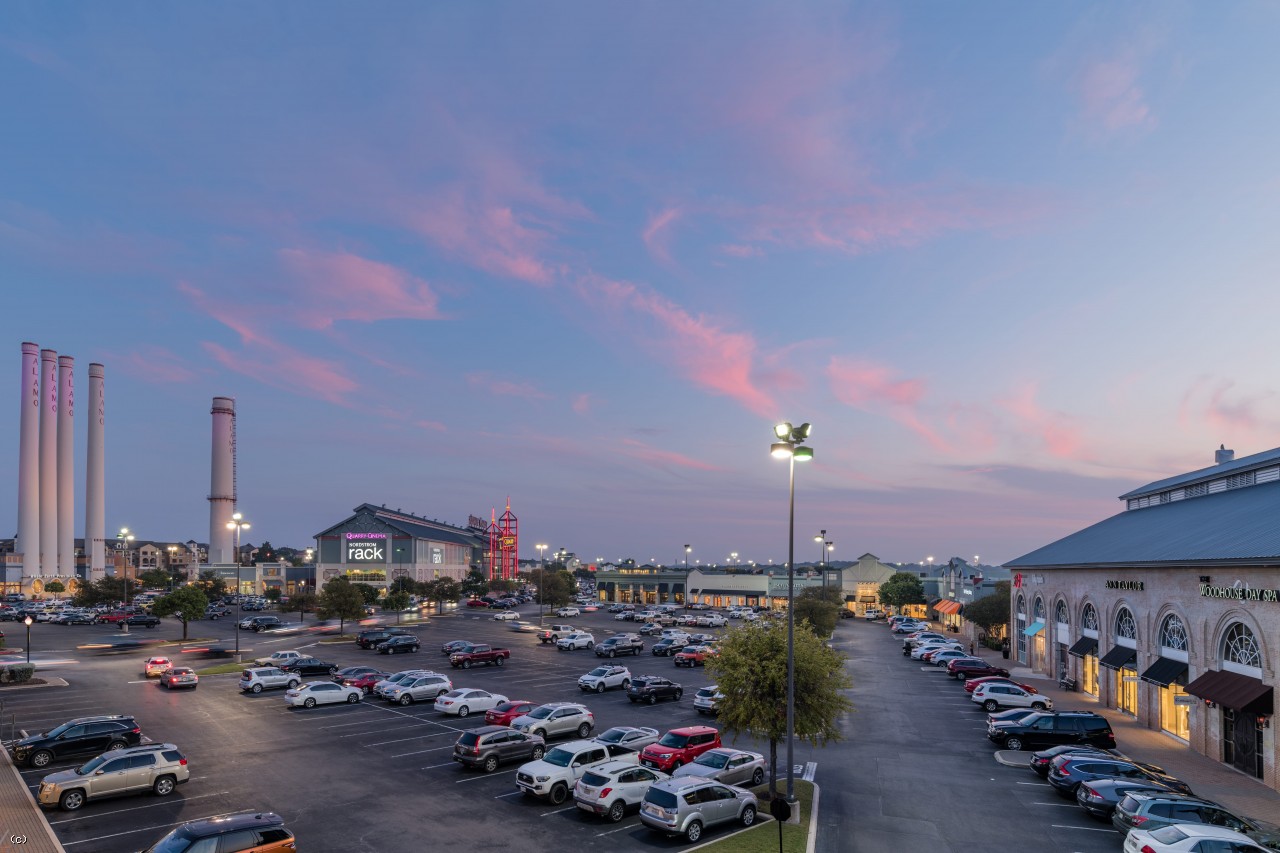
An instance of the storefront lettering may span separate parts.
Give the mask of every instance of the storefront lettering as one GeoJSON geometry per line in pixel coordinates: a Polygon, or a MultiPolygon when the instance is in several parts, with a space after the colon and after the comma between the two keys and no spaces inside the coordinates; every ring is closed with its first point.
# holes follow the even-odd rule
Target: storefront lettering
{"type": "Polygon", "coordinates": [[[1231,599],[1245,601],[1256,601],[1275,602],[1280,601],[1280,589],[1252,588],[1241,586],[1215,586],[1204,583],[1199,584],[1201,596],[1207,597],[1231,599]]]}
{"type": "Polygon", "coordinates": [[[349,532],[345,534],[345,538],[349,540],[366,539],[379,539],[384,540],[388,537],[386,533],[367,532],[349,532]]]}
{"type": "Polygon", "coordinates": [[[1104,585],[1108,589],[1135,591],[1143,591],[1145,587],[1144,581],[1133,581],[1107,580],[1104,585]]]}

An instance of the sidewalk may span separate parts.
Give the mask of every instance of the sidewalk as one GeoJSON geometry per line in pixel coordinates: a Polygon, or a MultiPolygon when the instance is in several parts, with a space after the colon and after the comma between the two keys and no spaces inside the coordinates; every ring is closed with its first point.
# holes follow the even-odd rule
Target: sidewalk
{"type": "Polygon", "coordinates": [[[64,848],[57,840],[6,750],[0,748],[3,758],[0,762],[0,810],[2,833],[0,837],[0,850],[20,850],[26,853],[65,853],[64,848]]]}
{"type": "Polygon", "coordinates": [[[1280,793],[1228,766],[1196,752],[1186,744],[1160,731],[1148,728],[1126,714],[1104,706],[1088,693],[1062,691],[1055,681],[1017,664],[1016,660],[1005,660],[999,652],[979,647],[977,656],[1009,670],[1012,678],[1030,682],[1040,692],[1053,700],[1055,708],[1062,710],[1089,710],[1106,717],[1113,727],[1119,751],[1137,760],[1156,765],[1189,784],[1198,796],[1219,802],[1241,815],[1280,825],[1280,793]]]}

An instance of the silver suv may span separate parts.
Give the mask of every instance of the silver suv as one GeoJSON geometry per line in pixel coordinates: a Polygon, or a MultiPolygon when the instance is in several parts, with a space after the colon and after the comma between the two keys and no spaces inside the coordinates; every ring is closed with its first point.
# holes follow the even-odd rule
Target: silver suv
{"type": "Polygon", "coordinates": [[[78,768],[60,771],[47,776],[41,781],[37,799],[42,807],[57,806],[66,811],[76,811],[88,800],[104,797],[150,792],[162,797],[172,793],[176,786],[189,780],[189,771],[186,758],[173,743],[140,746],[104,753],[78,768]]]}
{"type": "Polygon", "coordinates": [[[453,689],[451,680],[446,676],[433,672],[421,672],[404,678],[399,683],[383,690],[382,697],[388,701],[405,705],[410,705],[418,701],[429,701],[434,702],[437,698],[453,689]]]}
{"type": "Polygon", "coordinates": [[[670,835],[683,835],[689,842],[696,842],[701,838],[704,827],[737,820],[746,828],[754,824],[758,807],[757,798],[749,791],[710,780],[681,777],[653,783],[645,795],[640,811],[641,822],[651,829],[670,835]]]}
{"type": "Polygon", "coordinates": [[[539,706],[527,714],[516,718],[510,723],[511,728],[541,736],[544,740],[563,735],[573,735],[579,738],[586,738],[594,727],[594,715],[585,706],[576,703],[554,702],[539,706]]]}
{"type": "Polygon", "coordinates": [[[243,692],[261,693],[263,689],[284,688],[292,689],[301,683],[301,676],[285,672],[275,667],[258,667],[243,670],[238,686],[243,692]]]}

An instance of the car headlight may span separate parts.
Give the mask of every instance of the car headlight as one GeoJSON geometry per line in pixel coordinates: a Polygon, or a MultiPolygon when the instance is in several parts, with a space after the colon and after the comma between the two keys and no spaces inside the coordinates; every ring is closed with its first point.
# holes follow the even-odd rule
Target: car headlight
{"type": "Polygon", "coordinates": [[[660,760],[667,760],[673,757],[673,753],[663,753],[658,756],[660,760]]]}
{"type": "Polygon", "coordinates": [[[550,780],[551,776],[536,776],[534,780],[540,783],[544,783],[550,780]]]}

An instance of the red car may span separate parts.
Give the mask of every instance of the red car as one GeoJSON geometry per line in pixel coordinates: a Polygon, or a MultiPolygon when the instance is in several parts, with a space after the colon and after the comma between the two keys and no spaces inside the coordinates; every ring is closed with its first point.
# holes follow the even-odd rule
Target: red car
{"type": "Polygon", "coordinates": [[[702,753],[721,746],[721,739],[717,729],[707,726],[691,726],[668,731],[660,740],[645,747],[640,756],[640,764],[671,774],[675,769],[690,763],[702,753]]]}
{"type": "Polygon", "coordinates": [[[1006,676],[985,676],[987,677],[971,678],[966,680],[964,684],[964,690],[969,693],[974,692],[979,685],[986,683],[1001,683],[1012,684],[1019,687],[1031,693],[1038,693],[1038,690],[1032,685],[1017,682],[1006,676]]]}
{"type": "Polygon", "coordinates": [[[980,659],[967,659],[961,658],[947,662],[946,667],[949,677],[958,678],[963,681],[975,678],[999,676],[1000,677],[1009,677],[1009,671],[980,659]]]}
{"type": "Polygon", "coordinates": [[[517,717],[527,714],[536,707],[535,703],[525,700],[509,700],[498,705],[494,708],[485,712],[484,722],[489,725],[510,726],[511,722],[517,717]]]}
{"type": "Polygon", "coordinates": [[[135,614],[125,611],[113,611],[107,613],[101,614],[97,617],[99,622],[110,623],[118,623],[123,621],[135,614]]]}
{"type": "Polygon", "coordinates": [[[489,604],[486,602],[479,599],[472,599],[467,601],[467,607],[473,607],[488,608],[489,604]]]}
{"type": "Polygon", "coordinates": [[[344,678],[342,682],[343,686],[355,687],[359,688],[364,695],[370,695],[376,683],[389,677],[390,673],[376,672],[372,672],[354,677],[344,678]]]}

